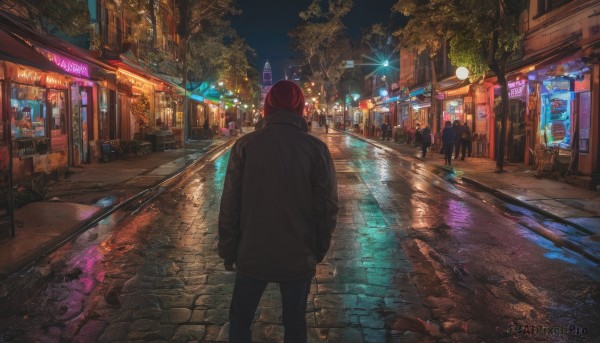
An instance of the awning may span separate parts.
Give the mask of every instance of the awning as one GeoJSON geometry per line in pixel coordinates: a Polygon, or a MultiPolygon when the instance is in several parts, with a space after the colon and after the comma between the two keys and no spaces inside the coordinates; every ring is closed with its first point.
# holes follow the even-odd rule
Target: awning
{"type": "Polygon", "coordinates": [[[65,72],[40,54],[32,47],[16,36],[6,31],[0,27],[0,59],[23,65],[30,66],[45,71],[54,72],[63,74],[65,72]]]}
{"type": "Polygon", "coordinates": [[[431,85],[426,85],[428,86],[418,87],[410,90],[409,95],[409,97],[412,97],[420,95],[430,95],[431,89],[431,85]]]}

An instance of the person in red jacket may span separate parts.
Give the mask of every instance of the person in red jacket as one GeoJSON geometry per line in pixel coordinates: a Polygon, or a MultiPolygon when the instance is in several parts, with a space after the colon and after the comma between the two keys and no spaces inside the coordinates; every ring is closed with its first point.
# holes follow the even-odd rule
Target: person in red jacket
{"type": "Polygon", "coordinates": [[[269,282],[278,282],[282,298],[284,334],[284,342],[307,342],[306,305],[312,279],[315,274],[317,264],[323,260],[331,244],[331,238],[336,225],[338,209],[337,182],[333,160],[326,144],[317,138],[307,133],[307,125],[303,117],[304,97],[300,88],[293,82],[284,80],[276,83],[266,96],[264,110],[264,126],[238,139],[230,153],[221,201],[218,228],[219,232],[218,251],[220,257],[224,259],[225,270],[237,272],[230,308],[230,342],[251,342],[251,324],[263,292],[269,282]]]}

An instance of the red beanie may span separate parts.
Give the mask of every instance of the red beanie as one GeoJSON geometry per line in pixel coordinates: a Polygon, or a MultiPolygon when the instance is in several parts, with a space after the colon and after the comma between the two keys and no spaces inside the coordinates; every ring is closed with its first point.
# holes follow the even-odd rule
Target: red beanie
{"type": "Polygon", "coordinates": [[[302,116],[304,108],[304,96],[302,91],[298,85],[291,81],[286,80],[282,80],[275,83],[269,91],[265,99],[264,108],[264,114],[266,116],[278,110],[287,110],[295,112],[297,115],[302,116]]]}

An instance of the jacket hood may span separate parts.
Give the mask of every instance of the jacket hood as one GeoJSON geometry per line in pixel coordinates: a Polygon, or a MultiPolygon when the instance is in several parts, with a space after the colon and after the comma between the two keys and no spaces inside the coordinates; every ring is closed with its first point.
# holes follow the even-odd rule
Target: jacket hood
{"type": "Polygon", "coordinates": [[[265,116],[263,120],[265,121],[265,126],[270,126],[268,125],[276,124],[291,125],[297,127],[303,131],[308,133],[308,125],[304,119],[293,112],[284,110],[280,110],[274,112],[268,116],[265,116]]]}

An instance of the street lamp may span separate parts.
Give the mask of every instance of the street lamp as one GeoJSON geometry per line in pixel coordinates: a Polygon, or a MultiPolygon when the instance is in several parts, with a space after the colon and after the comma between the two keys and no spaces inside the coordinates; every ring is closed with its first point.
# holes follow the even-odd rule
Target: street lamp
{"type": "Polygon", "coordinates": [[[456,75],[459,80],[466,80],[469,76],[469,70],[465,67],[458,67],[456,70],[456,75]]]}

